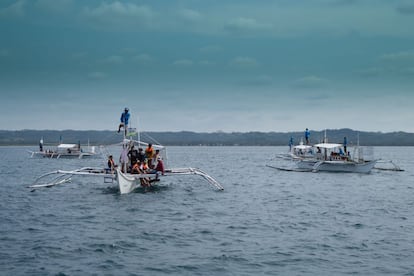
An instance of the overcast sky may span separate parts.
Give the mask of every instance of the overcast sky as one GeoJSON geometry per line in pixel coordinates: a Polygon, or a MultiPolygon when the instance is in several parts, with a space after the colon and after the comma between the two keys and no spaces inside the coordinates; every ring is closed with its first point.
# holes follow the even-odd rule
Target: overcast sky
{"type": "Polygon", "coordinates": [[[132,124],[144,131],[174,131],[185,130],[202,132],[231,131],[300,131],[304,129],[347,128],[366,131],[414,131],[414,1],[405,0],[179,0],[123,1],[103,0],[0,0],[0,130],[41,129],[116,130],[123,107],[129,107],[132,113],[132,124]]]}

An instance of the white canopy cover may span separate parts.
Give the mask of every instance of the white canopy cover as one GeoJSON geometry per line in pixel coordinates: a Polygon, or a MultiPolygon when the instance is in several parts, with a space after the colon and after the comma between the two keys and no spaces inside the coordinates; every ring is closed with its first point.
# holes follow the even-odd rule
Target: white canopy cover
{"type": "Polygon", "coordinates": [[[332,143],[322,143],[318,144],[315,144],[314,147],[324,148],[327,149],[331,149],[340,147],[344,146],[342,144],[332,143]]]}

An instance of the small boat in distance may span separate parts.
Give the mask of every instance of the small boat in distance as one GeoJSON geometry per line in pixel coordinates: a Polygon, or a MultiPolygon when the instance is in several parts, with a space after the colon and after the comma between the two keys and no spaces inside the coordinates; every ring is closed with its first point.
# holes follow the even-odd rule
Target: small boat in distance
{"type": "Polygon", "coordinates": [[[31,157],[58,158],[56,159],[63,158],[79,158],[95,156],[97,154],[95,150],[95,146],[88,146],[86,151],[81,146],[80,142],[76,144],[61,143],[54,147],[44,148],[43,137],[39,143],[39,151],[29,151],[31,157]]]}
{"type": "Polygon", "coordinates": [[[312,145],[305,145],[303,141],[303,139],[302,138],[299,144],[294,146],[290,145],[289,151],[286,153],[282,153],[275,156],[279,158],[290,160],[296,160],[303,159],[314,158],[315,156],[312,145]]]}
{"type": "Polygon", "coordinates": [[[358,153],[356,158],[352,158],[347,154],[341,153],[342,144],[330,143],[321,143],[313,146],[317,149],[316,154],[314,158],[301,159],[297,161],[297,167],[301,170],[307,170],[315,172],[321,171],[334,172],[344,172],[365,173],[369,173],[374,167],[378,160],[364,160],[358,153]]]}
{"type": "Polygon", "coordinates": [[[295,154],[294,150],[287,159],[291,160],[295,166],[294,168],[290,167],[281,167],[270,165],[266,165],[269,167],[281,170],[288,171],[313,172],[338,172],[361,173],[370,173],[375,166],[378,160],[368,160],[364,159],[362,149],[359,145],[359,136],[357,144],[354,148],[352,157],[346,146],[346,138],[344,138],[344,144],[334,143],[328,143],[325,131],[325,136],[322,143],[315,144],[311,148],[302,144],[298,146],[301,151],[308,153],[307,155],[301,154],[295,154]]]}

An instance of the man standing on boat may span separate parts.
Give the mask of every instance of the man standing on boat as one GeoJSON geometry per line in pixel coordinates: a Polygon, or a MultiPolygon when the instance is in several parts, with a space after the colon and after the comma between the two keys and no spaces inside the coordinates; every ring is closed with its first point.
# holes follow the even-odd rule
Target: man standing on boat
{"type": "Polygon", "coordinates": [[[344,149],[345,156],[346,155],[348,155],[347,148],[347,139],[348,138],[344,137],[343,143],[344,149]]]}
{"type": "Polygon", "coordinates": [[[308,128],[306,128],[305,133],[306,146],[307,145],[309,145],[309,142],[310,132],[308,128]]]}
{"type": "Polygon", "coordinates": [[[289,142],[289,152],[293,151],[292,150],[293,142],[293,138],[291,135],[289,142]]]}
{"type": "Polygon", "coordinates": [[[123,114],[122,112],[120,120],[121,122],[118,129],[118,134],[123,126],[126,137],[128,129],[129,116],[130,118],[129,109],[127,108],[125,108],[123,114]]]}

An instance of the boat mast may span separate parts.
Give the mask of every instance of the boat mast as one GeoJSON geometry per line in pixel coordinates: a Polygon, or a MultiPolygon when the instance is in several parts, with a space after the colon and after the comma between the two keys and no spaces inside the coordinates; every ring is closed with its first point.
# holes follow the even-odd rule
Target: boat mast
{"type": "Polygon", "coordinates": [[[141,142],[140,139],[139,122],[139,116],[137,116],[137,129],[136,127],[137,131],[137,135],[138,145],[139,147],[141,142]]]}

